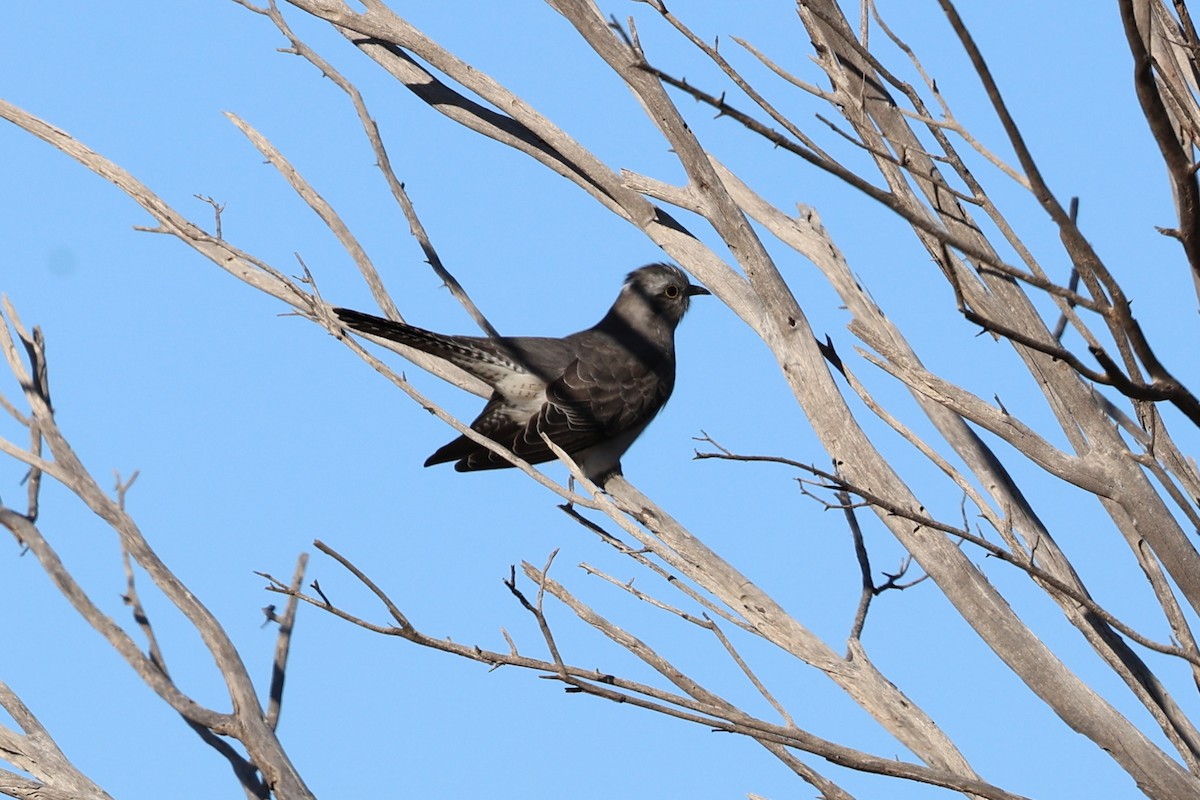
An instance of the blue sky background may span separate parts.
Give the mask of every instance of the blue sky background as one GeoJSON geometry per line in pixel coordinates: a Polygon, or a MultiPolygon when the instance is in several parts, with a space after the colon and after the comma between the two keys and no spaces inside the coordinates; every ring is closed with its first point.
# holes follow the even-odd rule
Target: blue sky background
{"type": "MultiPolygon", "coordinates": [[[[423,631],[504,650],[503,626],[529,655],[544,655],[536,627],[501,585],[510,564],[560,551],[553,574],[603,613],[755,713],[771,714],[714,642],[576,569],[585,560],[671,602],[682,602],[566,518],[551,495],[515,471],[465,475],[420,465],[451,433],[324,333],[234,280],[172,238],[132,230],[151,220],[115,188],[32,136],[0,125],[0,285],[26,322],[44,328],[59,423],[101,483],[140,470],[128,505],[155,549],[228,628],[265,690],[275,636],[258,609],[275,602],[254,570],[290,577],[297,554],[321,537],[370,573],[423,631]]],[[[285,42],[267,21],[225,0],[105,3],[13,4],[0,18],[0,94],[124,166],[179,210],[207,227],[212,213],[194,194],[223,201],[225,238],[291,274],[300,253],[327,300],[372,311],[370,297],[332,236],[222,114],[232,110],[264,133],[341,213],[375,260],[405,317],[423,327],[470,334],[471,322],[433,276],[388,194],[343,94],[302,60],[275,52],[285,42]]],[[[813,792],[752,742],[574,694],[529,673],[486,668],[375,635],[305,608],[294,641],[281,732],[293,759],[317,796],[478,795],[531,798],[812,796],[813,792]]],[[[700,298],[678,333],[680,375],[673,402],[624,460],[630,479],[841,651],[857,600],[857,568],[842,517],[801,496],[792,473],[777,467],[691,460],[701,429],[734,450],[826,461],[768,352],[719,301],[700,298]]],[[[626,272],[663,254],[569,183],[430,111],[338,36],[292,13],[294,28],[359,85],[382,129],[396,169],[443,259],[502,333],[558,335],[590,325],[605,312],[626,272]]],[[[1179,321],[1194,321],[1195,297],[1178,250],[1152,227],[1172,224],[1172,206],[1154,146],[1136,112],[1123,33],[1111,4],[1015,2],[963,9],[1053,189],[1080,197],[1083,228],[1126,286],[1143,323],[1185,380],[1196,376],[1179,321]]],[[[78,766],[117,798],[206,798],[238,792],[227,769],[67,606],[31,558],[0,553],[0,676],[23,697],[78,766]]],[[[863,641],[880,668],[946,729],[984,778],[1031,797],[1134,797],[1129,777],[1027,695],[928,583],[875,601],[863,641]]],[[[702,140],[780,207],[814,205],[870,291],[934,369],[1005,406],[1062,442],[1008,346],[978,336],[954,313],[952,295],[908,230],[847,188],[679,98],[702,140]]],[[[634,100],[548,5],[439,2],[398,9],[420,29],[512,89],[611,164],[678,183],[680,171],[634,100]]],[[[783,108],[833,147],[838,140],[811,116],[822,108],[764,75],[728,38],[741,35],[808,80],[821,81],[791,3],[674,2],[670,9],[771,89],[783,108]]],[[[1103,604],[1137,622],[1150,598],[1093,502],[1012,461],[1033,502],[1103,604]]],[[[911,757],[824,677],[750,640],[743,652],[807,730],[883,756],[911,757]]],[[[999,153],[1009,153],[935,4],[881,3],[883,15],[918,51],[962,120],[999,153]]],[[[40,525],[100,605],[125,622],[119,552],[113,535],[60,488],[45,486],[40,525]]],[[[982,566],[1067,662],[1154,736],[1158,734],[1050,603],[1004,565],[982,566]]],[[[226,708],[218,675],[197,641],[144,580],[141,589],[176,681],[202,701],[226,708]]],[[[848,316],[810,264],[771,244],[815,329],[850,356],[848,316]]],[[[678,36],[641,4],[610,2],[604,12],[634,17],[652,61],[701,85],[719,85],[678,36]]],[[[551,603],[550,617],[567,661],[654,681],[635,661],[551,603]]],[[[1005,183],[991,184],[1053,275],[1065,277],[1068,264],[1032,201],[1005,183]]],[[[959,498],[889,432],[878,435],[931,510],[957,520],[959,498]]],[[[385,613],[335,564],[315,556],[308,572],[339,605],[382,623],[385,613]]],[[[814,763],[858,796],[931,797],[940,792],[846,773],[814,763]]],[[[409,367],[417,386],[467,420],[481,402],[409,367]]],[[[877,577],[904,556],[880,525],[863,519],[877,577]]],[[[911,398],[859,361],[853,368],[922,432],[911,398]]],[[[0,499],[20,507],[22,467],[0,461],[0,499]]],[[[1186,686],[1187,672],[1172,663],[1161,674],[1186,686]]],[[[0,435],[24,439],[6,417],[0,435]]],[[[1151,615],[1145,633],[1167,637],[1151,615]]]]}

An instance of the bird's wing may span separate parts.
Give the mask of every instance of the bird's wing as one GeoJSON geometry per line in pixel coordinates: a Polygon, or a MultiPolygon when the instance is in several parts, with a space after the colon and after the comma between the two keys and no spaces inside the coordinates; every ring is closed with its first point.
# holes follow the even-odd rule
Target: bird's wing
{"type": "MultiPolygon", "coordinates": [[[[522,412],[498,395],[493,395],[478,417],[471,424],[472,429],[495,441],[513,449],[520,438],[528,418],[528,411],[522,412]]],[[[448,462],[460,462],[457,468],[462,471],[502,468],[512,466],[506,459],[465,436],[460,436],[437,450],[425,461],[425,466],[448,462]]]]}
{"type": "MultiPolygon", "coordinates": [[[[673,370],[653,371],[631,357],[624,358],[608,353],[599,358],[576,359],[545,389],[545,401],[531,416],[528,408],[518,407],[496,394],[471,426],[476,431],[502,444],[530,463],[541,463],[556,458],[542,438],[543,433],[569,454],[576,454],[648,423],[664,405],[673,385],[673,370]]],[[[511,466],[504,458],[464,436],[445,445],[429,458],[425,465],[454,461],[459,472],[501,468],[511,466]]]]}
{"type": "MultiPolygon", "coordinates": [[[[539,432],[544,432],[557,444],[571,454],[609,438],[603,428],[584,404],[565,397],[562,389],[554,391],[558,398],[552,401],[548,399],[534,410],[516,406],[496,393],[471,425],[473,430],[503,445],[530,463],[541,463],[554,459],[555,455],[546,445],[539,432]]],[[[505,458],[465,436],[460,436],[433,453],[424,466],[454,461],[459,472],[502,468],[512,466],[505,458]]]]}
{"type": "Polygon", "coordinates": [[[670,364],[664,364],[661,369],[653,369],[626,352],[602,354],[600,358],[580,358],[571,363],[561,377],[547,386],[545,403],[527,425],[522,439],[548,452],[540,434],[544,434],[565,451],[574,454],[637,427],[644,427],[660,410],[671,393],[674,377],[670,364]]]}

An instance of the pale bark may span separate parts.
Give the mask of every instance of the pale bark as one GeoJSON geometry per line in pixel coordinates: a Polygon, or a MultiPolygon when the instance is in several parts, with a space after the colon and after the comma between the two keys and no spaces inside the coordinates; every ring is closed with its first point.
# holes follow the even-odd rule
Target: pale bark
{"type": "MultiPolygon", "coordinates": [[[[516,93],[431,39],[379,0],[352,6],[339,0],[289,0],[288,5],[326,22],[434,111],[564,177],[689,270],[742,320],[769,350],[792,397],[836,468],[827,472],[781,456],[740,456],[723,449],[711,456],[775,461],[811,473],[856,524],[849,496],[868,506],[1003,665],[1070,728],[1110,755],[1149,798],[1200,797],[1200,732],[1173,693],[1196,691],[1157,672],[1141,657],[1139,647],[1179,660],[1194,679],[1200,678],[1200,655],[1189,621],[1200,609],[1200,555],[1183,524],[1200,525],[1200,476],[1171,438],[1166,424],[1200,424],[1200,404],[1148,342],[1120,286],[1045,180],[980,51],[950,0],[939,3],[1017,158],[1007,164],[965,130],[914,54],[875,16],[854,27],[834,0],[800,2],[798,40],[809,41],[827,88],[789,72],[750,43],[738,44],[791,87],[822,99],[847,124],[846,137],[871,156],[877,174],[859,174],[818,144],[819,135],[784,115],[728,56],[695,35],[661,3],[648,4],[749,100],[749,109],[726,102],[723,87],[698,87],[660,70],[633,31],[619,30],[591,0],[551,0],[550,4],[636,98],[687,177],[682,187],[607,164],[516,93]],[[932,371],[856,275],[814,208],[794,215],[770,204],[696,135],[676,94],[744,126],[749,146],[771,147],[836,176],[905,220],[933,260],[963,316],[1010,346],[1033,379],[1059,428],[1043,431],[932,371]],[[1087,587],[991,443],[1005,443],[1066,491],[1097,501],[1129,548],[1159,603],[1173,642],[1160,642],[1108,611],[1087,587]],[[1170,745],[1167,751],[1072,671],[1019,615],[975,561],[980,551],[1025,572],[1033,591],[1045,592],[1138,701],[1170,745]],[[852,401],[860,401],[946,476],[988,526],[986,534],[935,518],[856,416],[852,401]],[[864,345],[850,354],[820,341],[758,231],[811,260],[851,314],[850,331],[864,345]],[[1062,253],[1035,254],[971,170],[971,158],[981,158],[1029,192],[1061,236],[1062,253]],[[921,439],[912,423],[876,401],[856,374],[857,367],[881,371],[906,387],[940,440],[921,439]],[[909,85],[864,42],[867,28],[904,51],[924,86],[909,85]],[[731,258],[714,252],[670,214],[668,205],[697,216],[720,237],[731,258]],[[1056,282],[1038,261],[1066,256],[1076,279],[1056,282]],[[1054,329],[1033,300],[1041,293],[1060,315],[1054,329]],[[1062,345],[1064,327],[1081,337],[1087,352],[1062,345]]],[[[854,625],[845,656],[621,476],[597,490],[563,457],[586,496],[483,441],[569,504],[571,519],[682,593],[677,603],[620,585],[680,621],[704,627],[784,721],[749,716],[577,598],[545,568],[523,567],[539,594],[532,603],[512,579],[512,594],[538,621],[550,659],[489,651],[421,633],[364,570],[322,542],[316,546],[376,593],[392,621],[378,624],[300,588],[300,577],[271,583],[292,602],[283,627],[289,633],[300,600],[364,628],[468,659],[537,670],[579,691],[753,738],[828,798],[852,795],[795,756],[804,751],[837,764],[991,798],[1018,797],[980,776],[934,719],[873,665],[854,625]],[[823,740],[799,727],[714,620],[763,639],[829,678],[922,763],[894,760],[823,740]],[[548,595],[650,666],[676,688],[668,690],[575,666],[559,651],[541,606],[548,595]],[[604,514],[615,534],[577,508],[604,514]]],[[[58,429],[38,372],[46,367],[38,343],[8,308],[11,327],[28,351],[23,359],[7,327],[2,341],[10,368],[25,388],[26,413],[4,404],[31,429],[30,447],[0,440],[0,451],[34,470],[27,510],[0,509],[0,521],[28,546],[62,592],[151,688],[229,759],[248,796],[308,797],[307,789],[275,737],[287,650],[282,636],[269,708],[262,708],[240,657],[214,618],[158,558],[121,503],[103,494],[58,429]],[[116,531],[127,553],[200,633],[225,681],[233,711],[202,708],[172,684],[156,646],[144,652],[79,589],[36,524],[37,484],[43,475],[67,485],[116,531]],[[216,734],[240,741],[244,757],[213,741],[216,734]]],[[[1118,3],[1134,65],[1132,83],[1165,165],[1179,220],[1171,231],[1200,288],[1200,198],[1194,161],[1200,136],[1195,33],[1185,9],[1145,0],[1118,3]]],[[[0,114],[115,183],[171,234],[249,286],[277,298],[338,337],[415,401],[461,432],[473,433],[342,333],[310,274],[300,282],[183,217],[127,172],[44,121],[0,100],[0,114]]],[[[237,1],[276,24],[291,48],[345,90],[386,183],[435,271],[487,334],[496,333],[441,261],[391,165],[383,138],[357,89],[292,32],[279,8],[237,1]]],[[[268,139],[232,113],[229,117],[338,239],[387,317],[402,318],[364,247],[335,210],[268,139]]],[[[4,758],[41,779],[43,796],[102,797],[51,744],[35,748],[33,715],[23,735],[0,728],[4,758]]],[[[472,392],[487,393],[477,380],[426,355],[386,342],[408,359],[472,392]]],[[[36,791],[23,777],[0,772],[0,791],[20,798],[36,791]]],[[[24,712],[14,695],[3,706],[24,712]]]]}

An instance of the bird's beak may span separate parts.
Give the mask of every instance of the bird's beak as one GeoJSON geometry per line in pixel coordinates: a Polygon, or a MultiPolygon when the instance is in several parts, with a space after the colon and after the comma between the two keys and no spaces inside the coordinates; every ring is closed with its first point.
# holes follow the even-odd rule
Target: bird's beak
{"type": "Polygon", "coordinates": [[[685,292],[688,297],[699,295],[711,295],[710,291],[700,286],[689,284],[685,292]]]}

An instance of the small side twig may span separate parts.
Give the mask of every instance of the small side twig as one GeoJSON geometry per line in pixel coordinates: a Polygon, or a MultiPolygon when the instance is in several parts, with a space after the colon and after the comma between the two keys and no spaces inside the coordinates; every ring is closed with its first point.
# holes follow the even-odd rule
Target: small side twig
{"type": "Polygon", "coordinates": [[[722,645],[730,656],[767,702],[773,707],[783,720],[785,725],[795,728],[795,722],[787,710],[774,696],[747,663],[718,625],[706,613],[704,617],[708,624],[707,626],[722,645]]]}
{"type": "Polygon", "coordinates": [[[888,590],[902,590],[926,580],[927,574],[907,583],[898,582],[906,574],[911,562],[911,555],[905,558],[895,573],[883,572],[886,582],[876,585],[873,579],[869,556],[860,524],[855,513],[855,508],[865,504],[852,503],[850,493],[844,489],[840,489],[835,492],[835,496],[844,512],[854,545],[855,554],[860,568],[861,580],[860,598],[848,638],[853,648],[855,642],[860,642],[871,602],[876,597],[888,590]]]}
{"type": "MultiPolygon", "coordinates": [[[[551,655],[552,661],[558,668],[561,677],[566,677],[565,666],[554,637],[544,613],[545,581],[539,581],[536,603],[532,605],[516,585],[515,564],[510,569],[510,576],[503,582],[511,593],[515,596],[525,609],[534,616],[551,655]]],[[[544,579],[559,551],[556,547],[550,554],[544,566],[539,574],[544,579]]]]}
{"type": "MultiPolygon", "coordinates": [[[[314,546],[319,550],[334,559],[346,569],[375,595],[383,604],[397,624],[404,628],[411,627],[409,621],[387,594],[355,565],[335,550],[320,540],[314,540],[314,546]]],[[[326,605],[332,607],[328,599],[321,591],[316,581],[313,581],[314,589],[320,594],[326,605]]]]}

